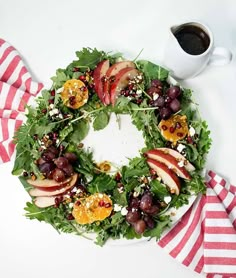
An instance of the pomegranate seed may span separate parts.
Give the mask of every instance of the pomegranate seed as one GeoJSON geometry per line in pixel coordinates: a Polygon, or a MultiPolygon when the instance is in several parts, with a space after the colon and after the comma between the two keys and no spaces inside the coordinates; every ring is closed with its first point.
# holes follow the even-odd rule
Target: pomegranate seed
{"type": "Polygon", "coordinates": [[[47,108],[43,109],[40,111],[44,114],[48,113],[47,112],[47,109],[45,109],[47,108]]]}
{"type": "Polygon", "coordinates": [[[83,75],[80,75],[79,78],[79,80],[83,81],[87,78],[83,75]]]}
{"type": "Polygon", "coordinates": [[[143,157],[147,158],[145,157],[149,156],[145,153],[143,153],[143,157]]]}
{"type": "Polygon", "coordinates": [[[71,214],[68,214],[66,218],[68,219],[66,220],[74,220],[74,216],[70,213],[71,214]]]}
{"type": "Polygon", "coordinates": [[[111,207],[111,204],[110,203],[106,203],[105,206],[105,208],[107,208],[111,207]]]}
{"type": "Polygon", "coordinates": [[[82,204],[81,203],[78,199],[75,204],[76,205],[78,206],[82,204]]]}
{"type": "Polygon", "coordinates": [[[60,151],[63,151],[65,149],[64,145],[60,145],[59,149],[60,147],[60,151]]]}
{"type": "Polygon", "coordinates": [[[49,99],[48,102],[50,104],[54,104],[54,99],[49,99]]]}
{"type": "Polygon", "coordinates": [[[170,133],[174,133],[175,129],[175,127],[171,126],[169,129],[170,133]]]}
{"type": "Polygon", "coordinates": [[[193,144],[193,140],[191,136],[189,136],[187,137],[187,141],[189,144],[193,144]]]}
{"type": "Polygon", "coordinates": [[[163,130],[167,130],[167,126],[166,125],[162,125],[161,127],[163,130]]]}
{"type": "Polygon", "coordinates": [[[51,96],[55,96],[55,90],[53,90],[50,92],[51,96]]]}
{"type": "Polygon", "coordinates": [[[120,181],[121,179],[121,174],[118,172],[117,171],[115,178],[116,181],[120,181]]]}
{"type": "Polygon", "coordinates": [[[180,132],[178,133],[177,134],[178,137],[183,137],[184,134],[180,132]]]}
{"type": "Polygon", "coordinates": [[[77,67],[73,68],[72,72],[73,71],[74,72],[78,72],[79,70],[79,68],[75,68],[77,67]]]}
{"type": "Polygon", "coordinates": [[[82,86],[80,89],[82,92],[87,90],[86,86],[82,86]]]}
{"type": "Polygon", "coordinates": [[[25,170],[23,173],[24,178],[25,177],[29,176],[28,175],[28,174],[25,170]]]}
{"type": "Polygon", "coordinates": [[[104,201],[105,200],[100,200],[98,204],[101,208],[102,207],[106,205],[104,201]]]}
{"type": "Polygon", "coordinates": [[[182,127],[180,122],[177,122],[175,127],[178,129],[180,129],[182,127]]]}

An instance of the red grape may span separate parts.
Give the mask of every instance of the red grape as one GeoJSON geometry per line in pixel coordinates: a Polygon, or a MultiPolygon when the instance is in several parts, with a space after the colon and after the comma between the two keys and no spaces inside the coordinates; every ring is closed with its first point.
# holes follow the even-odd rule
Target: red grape
{"type": "Polygon", "coordinates": [[[64,171],[58,168],[56,168],[53,172],[53,179],[58,182],[60,182],[64,181],[66,177],[65,178],[65,174],[64,171]]]}
{"type": "Polygon", "coordinates": [[[74,162],[78,159],[77,158],[76,154],[71,152],[68,152],[63,155],[63,156],[67,158],[69,162],[73,163],[74,162]]]}
{"type": "Polygon", "coordinates": [[[153,79],[151,82],[151,86],[156,87],[160,89],[162,88],[162,82],[161,81],[157,79],[153,79]]]}
{"type": "Polygon", "coordinates": [[[149,229],[153,229],[155,226],[155,222],[151,216],[149,215],[144,215],[143,220],[144,220],[146,224],[149,229]]]}
{"type": "Polygon", "coordinates": [[[126,221],[131,224],[135,223],[136,222],[141,218],[141,214],[140,214],[139,210],[130,210],[126,215],[126,221]]]}
{"type": "Polygon", "coordinates": [[[161,119],[164,119],[165,120],[169,118],[172,114],[172,110],[168,107],[162,107],[160,110],[160,115],[161,119]]]}
{"type": "Polygon", "coordinates": [[[70,164],[66,165],[64,168],[63,166],[63,170],[67,176],[69,176],[73,175],[74,171],[72,166],[73,165],[70,164]]]}
{"type": "Polygon", "coordinates": [[[172,86],[166,91],[167,95],[168,96],[172,99],[174,99],[178,97],[181,93],[180,87],[176,86],[172,86]]]}
{"type": "Polygon", "coordinates": [[[55,166],[55,165],[51,160],[50,162],[46,162],[39,165],[39,171],[44,174],[47,175],[53,170],[54,170],[55,166]]]}
{"type": "Polygon", "coordinates": [[[68,159],[65,157],[58,157],[58,158],[54,160],[54,162],[59,169],[62,169],[68,165],[68,159]]]}
{"type": "Polygon", "coordinates": [[[174,113],[175,113],[180,110],[180,103],[178,99],[176,98],[174,99],[173,99],[169,105],[169,106],[174,113]]]}
{"type": "Polygon", "coordinates": [[[152,193],[144,193],[144,194],[141,199],[140,204],[140,209],[144,211],[145,211],[151,208],[153,200],[153,198],[151,194],[152,193]]]}
{"type": "Polygon", "coordinates": [[[144,233],[144,232],[146,228],[146,224],[144,220],[142,219],[139,220],[133,224],[134,229],[137,234],[141,234],[144,233]]]}

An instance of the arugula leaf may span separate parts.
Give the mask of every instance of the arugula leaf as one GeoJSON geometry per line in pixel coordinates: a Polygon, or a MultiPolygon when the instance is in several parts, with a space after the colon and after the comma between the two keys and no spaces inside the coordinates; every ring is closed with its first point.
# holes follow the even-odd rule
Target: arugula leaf
{"type": "Polygon", "coordinates": [[[51,77],[51,79],[53,82],[53,86],[58,89],[59,87],[60,89],[69,78],[70,80],[70,76],[67,75],[65,70],[63,69],[57,69],[56,74],[55,76],[51,77]]]}
{"type": "Polygon", "coordinates": [[[156,179],[150,182],[150,188],[151,192],[153,192],[156,197],[161,200],[164,200],[164,197],[169,196],[169,192],[166,187],[167,186],[164,186],[161,182],[156,179]]]}
{"type": "Polygon", "coordinates": [[[95,117],[93,124],[93,126],[94,130],[98,130],[96,131],[103,129],[108,125],[109,121],[109,114],[105,111],[100,111],[95,117]]]}
{"type": "Polygon", "coordinates": [[[90,48],[82,48],[82,50],[81,51],[77,51],[76,54],[80,61],[74,62],[74,66],[77,66],[78,68],[85,67],[92,69],[94,69],[97,65],[98,63],[104,59],[106,55],[104,51],[98,51],[95,47],[94,49],[90,48]]]}
{"type": "Polygon", "coordinates": [[[90,126],[89,122],[85,119],[81,119],[80,121],[74,123],[73,126],[73,131],[69,139],[75,144],[79,144],[87,135],[89,131],[90,126]]]}
{"type": "Polygon", "coordinates": [[[155,237],[158,240],[161,236],[161,235],[166,227],[170,224],[170,220],[168,219],[164,221],[158,221],[155,228],[145,231],[143,235],[146,237],[151,237],[151,238],[155,237]]]}
{"type": "Polygon", "coordinates": [[[126,191],[125,191],[121,193],[119,192],[117,188],[116,187],[113,191],[112,197],[113,196],[114,203],[118,204],[122,206],[127,206],[128,204],[126,193],[126,191]]]}
{"type": "Polygon", "coordinates": [[[100,174],[95,176],[92,181],[88,184],[88,191],[92,194],[97,192],[101,192],[104,193],[112,190],[116,187],[116,183],[113,178],[108,175],[104,173],[102,173],[100,174]]]}
{"type": "Polygon", "coordinates": [[[151,80],[156,79],[162,80],[166,80],[168,76],[169,72],[165,69],[164,68],[149,61],[145,60],[140,60],[136,62],[136,63],[140,71],[144,72],[145,79],[148,87],[150,86],[151,82],[151,80]]]}

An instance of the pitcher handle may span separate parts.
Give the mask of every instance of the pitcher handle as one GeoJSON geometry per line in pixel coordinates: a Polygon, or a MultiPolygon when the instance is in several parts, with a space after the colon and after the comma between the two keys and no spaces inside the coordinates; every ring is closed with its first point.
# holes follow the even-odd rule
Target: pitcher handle
{"type": "Polygon", "coordinates": [[[229,50],[223,47],[215,47],[212,53],[212,55],[210,59],[208,64],[210,65],[221,66],[228,64],[232,59],[232,52],[229,50]]]}

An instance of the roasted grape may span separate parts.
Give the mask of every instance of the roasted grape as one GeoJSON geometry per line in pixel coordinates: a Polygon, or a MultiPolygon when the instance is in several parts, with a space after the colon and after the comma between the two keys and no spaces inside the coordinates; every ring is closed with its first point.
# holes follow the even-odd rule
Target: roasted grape
{"type": "Polygon", "coordinates": [[[66,179],[65,172],[62,170],[58,168],[55,168],[54,172],[53,170],[53,179],[58,182],[61,182],[65,180],[66,179]]]}
{"type": "Polygon", "coordinates": [[[180,87],[176,86],[172,86],[168,89],[167,89],[166,93],[168,97],[171,97],[169,98],[174,99],[180,96],[181,92],[180,87]]]}
{"type": "Polygon", "coordinates": [[[151,216],[149,215],[145,215],[144,214],[143,219],[145,222],[147,226],[147,228],[152,229],[155,227],[155,222],[151,216]]]}
{"type": "Polygon", "coordinates": [[[67,157],[67,159],[70,163],[74,163],[77,159],[77,157],[75,153],[69,152],[67,152],[63,155],[66,159],[67,157]]]}
{"type": "Polygon", "coordinates": [[[152,205],[149,209],[145,210],[146,213],[153,216],[157,214],[159,211],[159,207],[156,205],[152,205]]]}
{"type": "Polygon", "coordinates": [[[54,162],[59,169],[63,169],[68,166],[68,159],[65,157],[58,157],[58,158],[54,160],[54,162]]]}
{"type": "Polygon", "coordinates": [[[149,192],[146,193],[145,192],[140,201],[140,209],[143,211],[149,210],[151,208],[153,201],[153,197],[151,193],[149,192]]]}
{"type": "Polygon", "coordinates": [[[126,221],[131,224],[132,224],[138,221],[141,217],[140,211],[136,209],[132,209],[130,212],[129,210],[126,216],[126,221]]]}
{"type": "Polygon", "coordinates": [[[130,200],[129,205],[129,207],[133,208],[137,208],[135,209],[139,208],[140,200],[138,198],[134,197],[133,196],[130,200]]]}
{"type": "Polygon", "coordinates": [[[69,176],[73,175],[74,171],[72,166],[73,165],[70,164],[66,165],[64,168],[63,166],[63,170],[67,176],[69,176]]]}
{"type": "Polygon", "coordinates": [[[163,87],[161,86],[163,86],[161,81],[157,79],[153,79],[151,82],[151,86],[156,87],[160,89],[163,87]]]}
{"type": "Polygon", "coordinates": [[[55,164],[51,161],[49,162],[45,162],[39,165],[39,171],[45,175],[47,175],[52,171],[55,169],[55,164]]]}
{"type": "Polygon", "coordinates": [[[134,229],[137,234],[141,234],[144,233],[145,229],[146,231],[146,224],[144,220],[142,219],[139,220],[133,224],[134,229]]]}
{"type": "Polygon", "coordinates": [[[172,114],[172,110],[168,107],[162,107],[160,110],[160,115],[161,119],[164,119],[165,120],[169,118],[172,114]]]}
{"type": "Polygon", "coordinates": [[[173,99],[169,105],[169,106],[174,113],[175,113],[180,110],[180,103],[178,99],[176,98],[174,99],[173,99]]]}
{"type": "Polygon", "coordinates": [[[51,161],[56,158],[56,154],[52,152],[49,150],[45,150],[42,154],[41,156],[43,160],[47,161],[51,161]]]}

